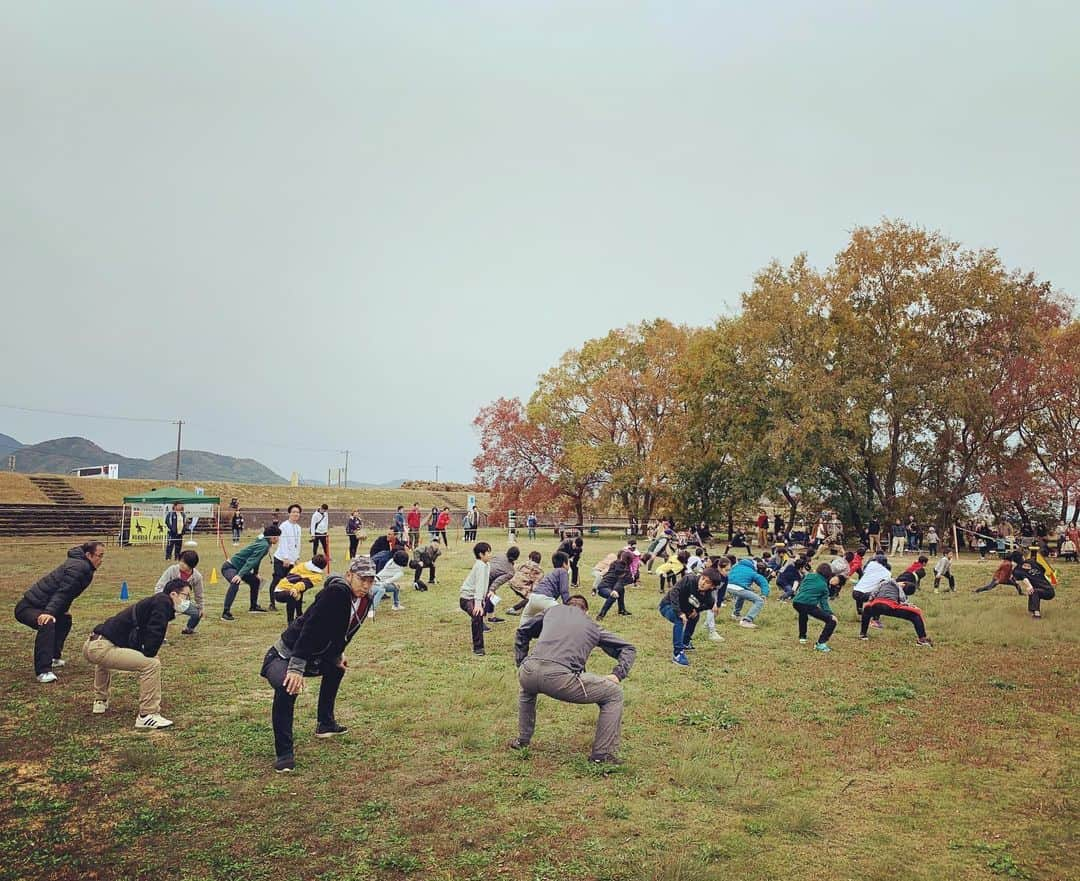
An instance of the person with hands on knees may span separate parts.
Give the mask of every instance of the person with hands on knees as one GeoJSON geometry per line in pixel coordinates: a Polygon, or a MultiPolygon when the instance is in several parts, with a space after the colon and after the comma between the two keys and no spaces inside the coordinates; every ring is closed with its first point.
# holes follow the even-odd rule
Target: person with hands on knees
{"type": "Polygon", "coordinates": [[[345,733],[347,728],[337,723],[334,712],[337,693],[348,666],[343,652],[366,618],[372,599],[376,576],[375,567],[369,556],[359,556],[351,561],[344,576],[330,575],[308,610],[293,620],[265,655],[260,673],[275,691],[271,715],[275,745],[275,772],[292,772],[295,768],[293,730],[295,702],[303,687],[305,677],[322,677],[318,700],[316,738],[327,738],[345,733]]]}
{"type": "Polygon", "coordinates": [[[168,624],[178,613],[187,614],[191,611],[190,583],[178,578],[168,582],[161,591],[141,600],[94,628],[83,647],[84,658],[95,667],[93,714],[103,714],[108,711],[112,671],[134,672],[139,674],[139,711],[134,726],[142,730],[153,730],[171,727],[173,722],[161,715],[161,663],[158,652],[165,639],[168,624]]]}
{"type": "Polygon", "coordinates": [[[250,592],[250,612],[265,613],[266,609],[258,605],[258,598],[261,582],[258,573],[259,565],[270,549],[278,543],[281,533],[280,526],[269,525],[263,529],[261,536],[222,563],[221,572],[222,576],[229,584],[225,597],[222,619],[229,621],[235,620],[230,610],[237,595],[241,582],[248,584],[250,592]]]}
{"type": "Polygon", "coordinates": [[[34,649],[34,665],[37,682],[45,684],[57,681],[55,670],[64,666],[62,655],[65,642],[72,626],[72,617],[68,612],[74,601],[88,588],[104,558],[105,544],[98,541],[88,541],[68,550],[65,562],[29,587],[14,608],[14,616],[21,623],[37,631],[34,649]]]}
{"type": "Polygon", "coordinates": [[[514,649],[519,683],[519,735],[508,743],[511,749],[523,749],[529,746],[534,733],[537,695],[544,694],[564,702],[599,704],[599,714],[590,759],[593,763],[618,765],[623,699],[621,684],[628,674],[636,656],[636,649],[629,642],[602,628],[588,616],[588,602],[584,596],[573,594],[565,605],[552,606],[521,625],[516,632],[514,649]],[[618,662],[610,675],[602,676],[585,671],[586,662],[593,649],[598,647],[618,662]],[[530,654],[529,647],[533,639],[538,640],[530,654]]]}
{"type": "Polygon", "coordinates": [[[692,638],[701,613],[713,609],[716,603],[714,590],[722,583],[722,574],[710,567],[699,575],[687,575],[668,591],[659,605],[660,614],[673,625],[673,651],[672,662],[683,667],[690,666],[685,651],[693,651],[692,638]]]}
{"type": "Polygon", "coordinates": [[[799,639],[800,644],[807,643],[807,629],[809,616],[824,622],[824,626],[815,645],[816,650],[822,652],[832,651],[827,643],[837,624],[837,620],[828,603],[830,592],[830,581],[839,579],[829,563],[821,563],[814,572],[809,573],[798,583],[798,587],[793,596],[792,604],[798,615],[799,639]]]}
{"type": "Polygon", "coordinates": [[[204,614],[204,588],[202,575],[197,568],[200,556],[194,550],[186,549],[181,552],[177,563],[167,567],[155,586],[155,593],[162,593],[167,585],[173,580],[178,579],[190,585],[194,602],[187,611],[188,619],[187,625],[182,631],[183,635],[193,635],[204,614]]]}

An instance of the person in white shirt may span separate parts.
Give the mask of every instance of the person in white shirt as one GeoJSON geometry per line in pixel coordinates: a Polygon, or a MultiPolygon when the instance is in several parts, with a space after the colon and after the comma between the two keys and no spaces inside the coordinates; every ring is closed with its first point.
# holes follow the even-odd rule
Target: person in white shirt
{"type": "Polygon", "coordinates": [[[270,599],[269,610],[276,611],[276,605],[274,601],[274,594],[278,584],[289,572],[300,556],[301,530],[299,523],[303,508],[295,502],[288,507],[288,517],[286,522],[280,524],[281,536],[273,554],[272,561],[273,568],[272,579],[269,590],[270,599]]]}
{"type": "MultiPolygon", "coordinates": [[[[884,555],[879,554],[866,564],[861,577],[852,588],[852,596],[856,605],[857,613],[861,616],[863,606],[879,585],[892,578],[887,560],[884,555]]],[[[874,618],[871,622],[871,626],[878,628],[882,626],[879,618],[874,618]]]]}
{"type": "Polygon", "coordinates": [[[312,556],[318,553],[320,543],[325,556],[329,559],[330,555],[328,544],[329,516],[328,511],[328,505],[324,503],[313,514],[311,519],[310,530],[312,546],[312,556]]]}

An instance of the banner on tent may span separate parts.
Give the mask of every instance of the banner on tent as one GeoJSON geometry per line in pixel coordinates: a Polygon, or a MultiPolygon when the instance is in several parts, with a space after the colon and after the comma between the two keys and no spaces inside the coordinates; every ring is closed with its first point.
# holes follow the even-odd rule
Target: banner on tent
{"type": "Polygon", "coordinates": [[[165,509],[160,505],[152,505],[146,506],[132,505],[128,539],[131,544],[145,544],[160,543],[165,535],[164,513],[165,509]]]}

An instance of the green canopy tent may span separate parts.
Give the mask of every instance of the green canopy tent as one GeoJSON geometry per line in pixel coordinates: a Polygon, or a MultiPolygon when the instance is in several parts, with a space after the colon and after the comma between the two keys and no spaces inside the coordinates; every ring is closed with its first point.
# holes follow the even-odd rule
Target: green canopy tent
{"type": "Polygon", "coordinates": [[[145,544],[160,540],[163,547],[165,542],[164,516],[167,509],[178,502],[185,506],[185,512],[201,518],[205,517],[213,520],[215,531],[219,528],[218,519],[219,497],[211,497],[173,486],[155,488],[146,493],[124,497],[123,504],[120,541],[122,546],[136,543],[145,544]]]}

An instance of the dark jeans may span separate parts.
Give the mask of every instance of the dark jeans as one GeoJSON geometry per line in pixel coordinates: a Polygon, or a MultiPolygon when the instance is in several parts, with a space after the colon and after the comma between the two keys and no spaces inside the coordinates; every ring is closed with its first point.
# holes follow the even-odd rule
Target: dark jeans
{"type": "MultiPolygon", "coordinates": [[[[288,694],[283,685],[289,662],[281,657],[272,647],[266,655],[260,673],[274,689],[274,697],[272,709],[272,722],[275,744],[275,754],[279,758],[293,755],[293,721],[296,696],[288,694]]],[[[318,725],[334,725],[334,710],[337,693],[345,671],[332,663],[322,668],[317,714],[318,725]]]]}
{"type": "Polygon", "coordinates": [[[312,548],[312,556],[314,556],[318,553],[318,549],[321,544],[325,555],[329,556],[328,541],[328,536],[324,534],[313,536],[311,540],[312,548]]]}
{"type": "Polygon", "coordinates": [[[921,639],[926,637],[926,629],[921,613],[913,608],[896,608],[876,602],[870,602],[865,604],[862,611],[860,636],[866,636],[871,618],[893,617],[909,621],[914,626],[917,636],[921,639]]]}
{"type": "Polygon", "coordinates": [[[296,598],[288,591],[281,590],[273,593],[272,598],[276,602],[285,604],[286,610],[287,622],[290,623],[299,615],[303,614],[303,596],[296,598]]]}
{"type": "Polygon", "coordinates": [[[354,533],[348,535],[349,543],[349,559],[355,558],[359,543],[359,535],[354,533]]]}
{"type": "Polygon", "coordinates": [[[691,641],[698,621],[697,617],[688,617],[685,625],[681,620],[677,609],[669,603],[662,602],[659,607],[660,614],[673,625],[673,654],[677,656],[691,641]]]}
{"type": "Polygon", "coordinates": [[[233,527],[232,530],[232,539],[234,543],[238,543],[240,539],[241,535],[241,529],[233,527]]]}
{"type": "Polygon", "coordinates": [[[626,612],[624,601],[625,587],[621,585],[615,588],[601,588],[598,592],[601,596],[605,598],[605,602],[599,614],[598,618],[603,618],[607,613],[612,605],[617,602],[619,612],[626,612]]]}
{"type": "MultiPolygon", "coordinates": [[[[975,590],[975,592],[986,592],[995,588],[1000,583],[993,579],[992,578],[987,584],[975,590]]],[[[1000,582],[1004,584],[1012,584],[1016,589],[1018,595],[1023,593],[1022,589],[1012,581],[1000,582]]]]}
{"type": "Polygon", "coordinates": [[[52,660],[61,658],[65,642],[72,626],[72,619],[69,614],[63,613],[55,616],[55,622],[40,626],[36,623],[38,616],[44,613],[43,609],[32,607],[26,599],[20,599],[15,608],[14,615],[19,622],[37,631],[34,649],[34,660],[35,674],[50,672],[52,660]]]}
{"type": "Polygon", "coordinates": [[[175,536],[170,534],[167,538],[165,549],[165,559],[168,560],[174,557],[178,560],[182,549],[182,536],[175,536]]]}
{"type": "Polygon", "coordinates": [[[955,578],[951,572],[940,576],[935,576],[934,583],[934,589],[937,590],[941,579],[943,578],[949,583],[949,590],[954,592],[956,588],[955,583],[955,578]]]}
{"type": "Polygon", "coordinates": [[[1054,598],[1055,592],[1052,587],[1043,588],[1035,586],[1034,592],[1028,598],[1028,608],[1029,612],[1035,612],[1040,610],[1040,604],[1043,599],[1049,600],[1054,598]]]}
{"type": "Polygon", "coordinates": [[[279,582],[290,572],[292,567],[287,567],[280,559],[272,558],[273,572],[271,582],[268,590],[271,606],[275,602],[276,598],[275,593],[279,582]]]}
{"type": "Polygon", "coordinates": [[[424,564],[416,562],[410,562],[409,566],[412,570],[414,574],[414,582],[418,584],[422,581],[422,573],[424,568],[428,568],[429,572],[428,583],[432,585],[435,581],[435,568],[434,564],[424,564]]]}
{"type": "Polygon", "coordinates": [[[793,603],[793,607],[798,613],[799,639],[806,639],[809,616],[823,622],[824,626],[817,641],[818,645],[826,643],[835,629],[836,623],[830,614],[824,612],[819,606],[803,603],[793,603]]]}
{"type": "MultiPolygon", "coordinates": [[[[237,573],[236,568],[228,564],[223,564],[221,572],[223,578],[229,583],[224,601],[224,611],[229,612],[236,597],[239,589],[239,584],[231,584],[231,580],[237,573]]],[[[261,583],[261,579],[252,571],[242,576],[241,581],[250,587],[250,608],[254,609],[258,603],[258,596],[261,583]]]]}
{"type": "Polygon", "coordinates": [[[484,619],[482,615],[474,615],[473,612],[475,608],[475,600],[469,599],[459,598],[459,606],[462,611],[469,615],[471,628],[472,646],[474,652],[483,652],[485,647],[484,642],[484,619]]]}

